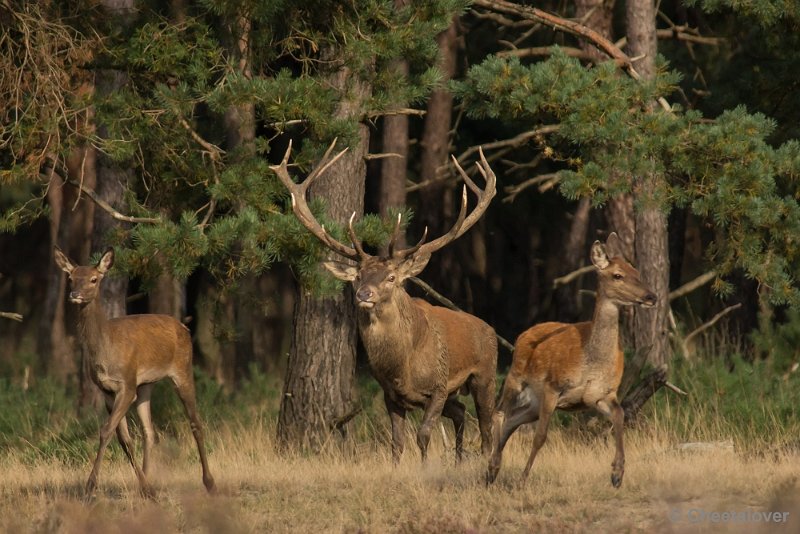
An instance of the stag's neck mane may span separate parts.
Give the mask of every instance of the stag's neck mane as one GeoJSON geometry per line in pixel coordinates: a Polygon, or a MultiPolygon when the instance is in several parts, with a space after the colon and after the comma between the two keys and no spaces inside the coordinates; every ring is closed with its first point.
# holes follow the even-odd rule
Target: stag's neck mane
{"type": "Polygon", "coordinates": [[[606,298],[598,291],[598,295],[591,326],[591,331],[585,349],[586,357],[588,362],[605,363],[615,361],[619,347],[619,306],[611,300],[606,298]]]}
{"type": "Polygon", "coordinates": [[[359,308],[358,316],[360,332],[371,366],[385,368],[388,373],[407,365],[417,351],[418,347],[427,341],[427,320],[422,310],[404,290],[397,289],[393,294],[391,299],[370,309],[359,308]]]}

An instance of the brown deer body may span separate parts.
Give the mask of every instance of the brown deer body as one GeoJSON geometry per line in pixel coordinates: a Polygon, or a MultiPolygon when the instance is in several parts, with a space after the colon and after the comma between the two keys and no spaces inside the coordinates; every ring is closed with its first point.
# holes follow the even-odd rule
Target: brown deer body
{"type": "Polygon", "coordinates": [[[394,250],[401,226],[399,217],[386,257],[377,257],[365,253],[353,230],[353,216],[350,220],[349,235],[354,247],[342,244],[331,237],[312,215],[305,200],[305,193],[310,183],[335,161],[338,156],[328,161],[329,149],[322,164],[301,184],[293,183],[286,168],[291,145],[282,163],[272,168],[292,194],[293,210],[300,221],[323,243],[338,254],[355,261],[357,265],[332,261],[325,262],[324,266],[341,280],[352,282],[357,306],[359,331],[366,350],[372,373],[384,391],[384,400],[391,419],[393,460],[397,463],[403,451],[405,414],[409,410],[421,407],[424,411],[416,441],[425,460],[431,431],[439,416],[443,415],[453,421],[456,434],[456,458],[462,458],[465,406],[457,398],[458,393],[469,391],[475,400],[484,455],[491,450],[491,424],[494,402],[497,344],[493,328],[470,314],[435,306],[409,296],[403,288],[403,280],[422,272],[433,252],[461,235],[479,219],[495,192],[495,177],[483,155],[479,168],[488,183],[481,191],[458,166],[463,179],[480,199],[475,209],[466,217],[466,187],[463,193],[461,211],[457,222],[447,235],[425,244],[425,234],[416,246],[405,250],[394,250]]]}
{"type": "Polygon", "coordinates": [[[623,258],[618,236],[612,232],[605,246],[598,241],[592,246],[591,259],[597,270],[598,282],[593,321],[574,324],[550,322],[537,325],[522,333],[516,341],[512,365],[503,387],[499,403],[494,417],[493,450],[487,473],[487,483],[493,482],[498,474],[505,445],[514,431],[522,424],[538,421],[530,455],[523,474],[523,480],[527,478],[537,454],[546,439],[549,420],[555,410],[595,409],[612,421],[616,452],[612,467],[612,486],[621,486],[624,470],[623,426],[624,412],[617,399],[617,392],[624,370],[624,357],[619,340],[619,307],[631,305],[654,306],[657,297],[641,282],[638,271],[623,258]]]}
{"type": "Polygon", "coordinates": [[[100,444],[86,488],[88,496],[94,493],[104,452],[115,431],[121,445],[139,480],[141,491],[147,495],[153,494],[146,477],[150,464],[150,454],[155,438],[150,411],[150,396],[155,382],[168,377],[173,382],[189,418],[201,461],[204,485],[210,493],[216,486],[208,467],[203,432],[197,412],[192,364],[192,342],[187,328],[173,317],[165,315],[145,314],[108,319],[99,298],[101,281],[114,262],[114,252],[109,248],[96,266],[76,266],[56,247],[55,262],[70,276],[70,301],[80,305],[78,332],[90,364],[91,377],[104,394],[109,417],[100,430],[100,444]],[[134,401],[143,427],[145,438],[142,469],[135,460],[125,415],[134,401]]]}

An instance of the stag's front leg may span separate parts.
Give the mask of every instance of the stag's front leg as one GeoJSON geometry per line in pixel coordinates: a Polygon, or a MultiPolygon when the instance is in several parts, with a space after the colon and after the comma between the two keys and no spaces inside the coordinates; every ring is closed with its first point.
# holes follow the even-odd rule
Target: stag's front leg
{"type": "Polygon", "coordinates": [[[433,393],[425,407],[423,417],[417,435],[417,443],[420,449],[423,462],[427,459],[427,450],[433,428],[443,410],[447,397],[446,391],[442,390],[433,393]]]}
{"type": "Polygon", "coordinates": [[[401,457],[404,449],[405,423],[406,410],[390,398],[385,391],[384,396],[385,405],[390,416],[392,431],[392,458],[395,465],[399,463],[401,457]]]}

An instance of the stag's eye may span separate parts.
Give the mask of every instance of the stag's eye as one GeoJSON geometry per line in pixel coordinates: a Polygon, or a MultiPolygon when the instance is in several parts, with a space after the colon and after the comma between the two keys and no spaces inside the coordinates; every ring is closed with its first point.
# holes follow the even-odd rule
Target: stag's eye
{"type": "Polygon", "coordinates": [[[91,283],[93,284],[97,283],[98,280],[97,277],[92,277],[90,280],[91,283]]]}
{"type": "Polygon", "coordinates": [[[389,275],[387,279],[388,282],[394,282],[395,280],[395,275],[389,275]]]}
{"type": "Polygon", "coordinates": [[[621,280],[623,279],[623,275],[618,273],[616,273],[612,275],[615,280],[621,280]]]}

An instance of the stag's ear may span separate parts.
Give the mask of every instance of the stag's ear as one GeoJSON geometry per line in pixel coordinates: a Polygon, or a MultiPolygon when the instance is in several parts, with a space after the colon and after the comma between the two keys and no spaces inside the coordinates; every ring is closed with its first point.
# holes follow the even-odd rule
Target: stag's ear
{"type": "Polygon", "coordinates": [[[413,276],[415,276],[422,272],[430,259],[431,255],[424,253],[422,254],[414,254],[410,257],[404,260],[398,267],[398,271],[403,279],[413,276]]]}
{"type": "Polygon", "coordinates": [[[325,261],[322,265],[338,279],[344,281],[352,281],[356,279],[358,270],[355,266],[337,261],[325,261]]]}
{"type": "Polygon", "coordinates": [[[599,269],[602,270],[606,269],[610,263],[606,250],[605,246],[599,241],[595,241],[591,248],[591,252],[590,255],[592,263],[599,269]]]}
{"type": "Polygon", "coordinates": [[[72,263],[67,257],[58,247],[54,247],[54,258],[56,263],[62,270],[68,274],[72,274],[70,273],[76,268],[72,263]]]}
{"type": "Polygon", "coordinates": [[[113,248],[109,248],[103,255],[99,261],[96,267],[97,271],[104,275],[113,266],[114,262],[114,252],[113,248]]]}

